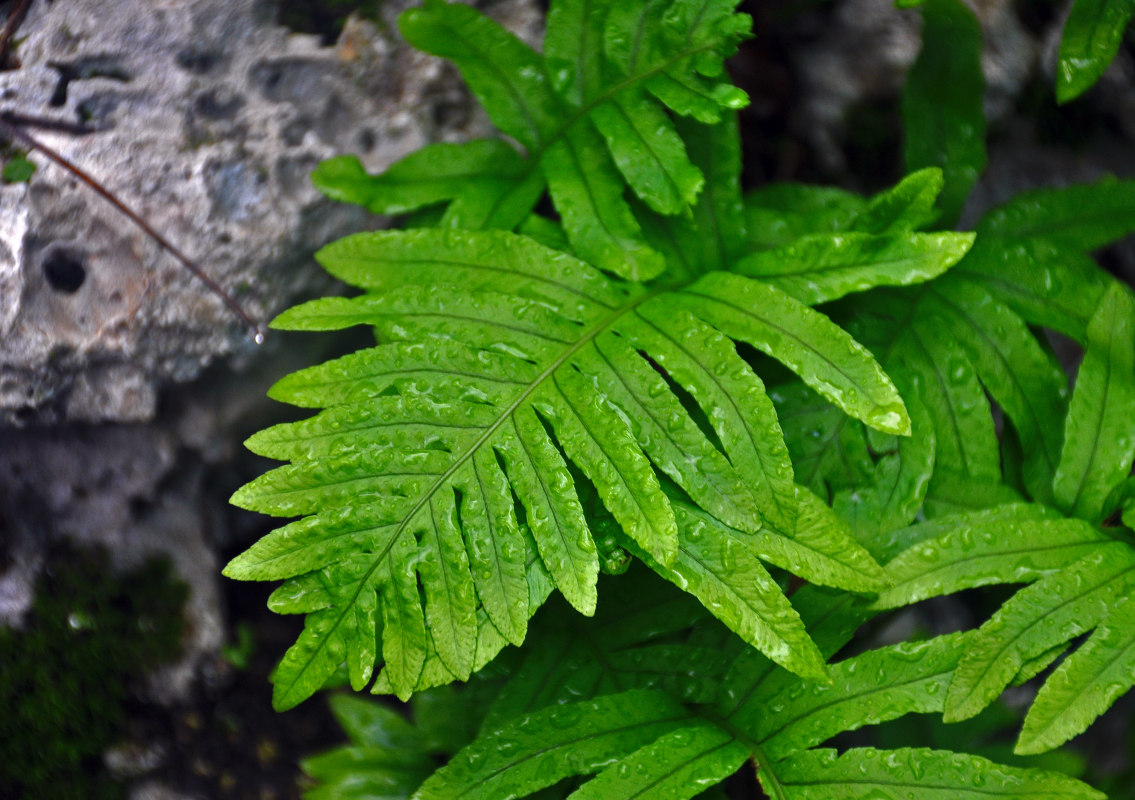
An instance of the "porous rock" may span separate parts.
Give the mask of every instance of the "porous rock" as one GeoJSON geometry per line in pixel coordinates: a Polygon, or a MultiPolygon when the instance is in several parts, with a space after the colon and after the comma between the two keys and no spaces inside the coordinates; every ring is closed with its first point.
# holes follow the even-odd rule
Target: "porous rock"
{"type": "MultiPolygon", "coordinates": [[[[257,320],[266,320],[321,279],[309,256],[317,246],[366,224],[362,211],[326,202],[311,186],[307,175],[323,157],[354,152],[374,171],[430,141],[465,138],[486,131],[484,119],[450,67],[411,49],[397,37],[395,18],[409,0],[384,2],[378,24],[353,20],[336,47],[321,46],[318,36],[293,34],[273,23],[273,5],[262,0],[155,0],[140,7],[136,0],[35,0],[19,30],[18,69],[0,73],[0,109],[95,127],[89,136],[37,130],[36,135],[97,179],[203,267],[257,320]]],[[[218,356],[247,356],[255,347],[233,313],[148,236],[64,170],[33,152],[37,171],[28,183],[0,185],[0,425],[66,421],[143,421],[153,418],[159,385],[191,379],[218,356]]],[[[489,7],[513,28],[536,30],[540,18],[528,0],[508,0],[489,7]]]]}
{"type": "MultiPolygon", "coordinates": [[[[153,695],[165,703],[184,697],[202,659],[215,654],[225,638],[218,545],[229,536],[217,520],[238,478],[220,486],[205,484],[238,450],[241,437],[265,422],[264,391],[273,380],[315,358],[276,334],[259,350],[231,312],[148,236],[67,172],[33,151],[37,170],[28,183],[0,184],[0,624],[20,624],[48,543],[54,537],[109,547],[116,569],[128,569],[152,554],[167,554],[190,589],[183,659],[156,675],[153,695]],[[172,384],[197,379],[206,365],[221,358],[245,374],[222,371],[174,392],[172,384]]],[[[412,0],[384,1],[377,23],[351,18],[335,46],[323,46],[318,36],[293,33],[273,23],[273,5],[262,0],[154,0],[141,7],[136,0],[34,0],[18,32],[18,69],[0,73],[0,110],[90,125],[97,131],[84,136],[37,130],[33,134],[88,172],[200,264],[258,320],[266,320],[302,295],[324,290],[327,280],[310,256],[318,245],[374,223],[361,210],[329,202],[310,186],[309,172],[322,158],[354,152],[374,172],[432,140],[461,140],[489,132],[489,125],[453,69],[408,47],[397,35],[395,18],[412,0]]],[[[537,38],[543,19],[531,0],[500,0],[484,10],[530,40],[537,38]]]]}

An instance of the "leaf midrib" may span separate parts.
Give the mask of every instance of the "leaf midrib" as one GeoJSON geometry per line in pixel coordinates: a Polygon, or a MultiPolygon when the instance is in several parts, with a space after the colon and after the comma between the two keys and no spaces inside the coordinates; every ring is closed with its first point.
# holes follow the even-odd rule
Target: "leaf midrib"
{"type": "MultiPolygon", "coordinates": [[[[956,710],[966,710],[973,697],[977,695],[993,669],[1006,661],[1002,654],[1011,649],[1016,649],[1018,653],[1028,652],[1017,649],[1017,643],[1025,640],[1031,630],[1056,613],[1094,593],[1103,591],[1111,584],[1121,580],[1135,569],[1135,565],[1131,565],[1121,572],[1112,575],[1102,582],[1093,585],[1060,603],[1057,607],[1048,610],[1043,616],[1031,616],[1025,625],[1015,631],[1013,636],[1000,642],[993,659],[990,659],[987,650],[984,660],[986,664],[979,677],[967,687],[961,700],[951,704],[947,699],[947,706],[953,705],[956,710]]],[[[976,656],[981,650],[970,650],[971,658],[965,660],[971,662],[977,660],[976,656]]],[[[1074,635],[1056,644],[1066,644],[1074,635]]],[[[1028,588],[1040,586],[1039,581],[1028,588]]],[[[1022,664],[1025,659],[1033,656],[1022,656],[1022,664]]]]}
{"type": "MultiPolygon", "coordinates": [[[[1003,374],[1008,377],[1015,391],[1020,395],[1037,430],[1037,437],[1040,443],[1040,451],[1051,474],[1059,463],[1059,454],[1050,453],[1051,441],[1044,434],[1045,427],[1041,422],[1042,418],[1034,405],[1033,396],[1021,382],[1017,373],[1011,366],[1005,353],[970,311],[936,289],[930,289],[940,302],[959,316],[975,335],[988,346],[989,350],[1004,367],[1003,374]]],[[[975,371],[979,365],[974,364],[975,371]]]]}
{"type": "MultiPolygon", "coordinates": [[[[672,290],[671,286],[663,285],[641,295],[603,319],[570,346],[534,379],[529,384],[511,404],[502,410],[496,421],[456,459],[452,465],[427,489],[405,515],[391,538],[392,542],[398,541],[410,522],[433,496],[496,432],[506,421],[511,420],[514,412],[536,392],[538,388],[577,352],[592,341],[619,317],[659,294],[672,290]]],[[[372,575],[382,563],[386,553],[382,553],[360,578],[357,589],[342,606],[342,611],[331,626],[322,635],[298,671],[301,675],[307,670],[330,640],[333,632],[337,629],[351,608],[356,605],[360,594],[368,585],[372,575]]]]}

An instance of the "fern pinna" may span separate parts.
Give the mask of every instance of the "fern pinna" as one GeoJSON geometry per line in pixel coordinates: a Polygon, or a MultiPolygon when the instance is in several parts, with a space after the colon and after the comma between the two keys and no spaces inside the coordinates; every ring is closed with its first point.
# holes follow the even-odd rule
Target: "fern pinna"
{"type": "MultiPolygon", "coordinates": [[[[712,619],[701,606],[649,574],[633,572],[603,590],[616,603],[602,607],[592,620],[551,605],[540,614],[538,627],[517,658],[500,666],[505,676],[475,683],[463,697],[442,696],[434,701],[483,721],[481,731],[439,743],[434,715],[415,713],[415,724],[370,703],[339,697],[332,703],[351,735],[351,745],[307,760],[303,768],[320,783],[308,793],[309,800],[378,796],[424,800],[525,798],[650,798],[725,798],[718,783],[751,762],[768,797],[783,800],[828,800],[832,798],[913,798],[920,800],[997,797],[1054,800],[1099,800],[1104,795],[1067,776],[1037,768],[1002,765],[980,756],[921,747],[836,749],[820,746],[833,736],[902,717],[941,711],[952,672],[973,634],[962,633],[883,647],[832,664],[833,684],[806,683],[775,665],[712,619]],[[453,754],[447,765],[433,773],[432,756],[453,754]]],[[[865,619],[877,613],[851,595],[811,586],[800,589],[793,598],[814,639],[827,657],[837,652],[865,619]]]]}
{"type": "Polygon", "coordinates": [[[825,663],[761,559],[814,581],[862,592],[880,588],[880,569],[823,505],[797,484],[772,403],[736,342],[777,358],[844,411],[885,434],[907,434],[910,422],[897,391],[870,354],[830,321],[776,284],[806,281],[829,297],[877,283],[904,284],[939,274],[966,252],[970,234],[882,233],[818,244],[816,259],[792,257],[774,281],[746,275],[736,122],[737,90],[721,81],[722,62],[749,23],[726,2],[642,4],[558,3],[550,14],[543,56],[470,7],[433,2],[401,18],[410,41],[454,60],[498,127],[525,147],[523,153],[500,141],[428,147],[373,179],[343,159],[324,166],[317,177],[330,194],[388,212],[447,202],[437,227],[354,236],[321,250],[319,259],[333,275],[366,291],[358,297],[320,299],[287,312],[273,323],[279,328],[326,330],[361,324],[375,327],[380,345],[285,378],[270,393],[278,400],[326,410],[311,419],[262,431],[248,442],[255,452],[292,461],[238,491],[234,503],[278,516],[306,516],[262,540],[226,568],[228,576],[287,580],[270,601],[278,612],[308,614],[307,628],[275,673],[276,703],[285,708],[309,696],[346,662],[352,686],[365,687],[380,653],[385,668],[376,686],[405,697],[418,688],[467,677],[509,643],[523,640],[528,618],[554,585],[581,613],[594,612],[600,559],[576,486],[592,486],[621,531],[619,544],[692,593],[752,644],[797,674],[825,680],[825,663]],[[555,223],[531,214],[545,184],[562,221],[569,254],[501,229],[521,225],[557,240],[555,223]]]}
{"type": "MultiPolygon", "coordinates": [[[[848,419],[796,382],[772,389],[799,480],[829,499],[835,512],[855,529],[894,582],[876,601],[876,608],[892,608],[969,588],[999,583],[1029,583],[974,633],[952,679],[943,711],[950,722],[967,718],[987,707],[1009,684],[1026,682],[1053,664],[1076,636],[1095,632],[1047,678],[1029,712],[1016,748],[1022,753],[1044,752],[1077,735],[1135,683],[1135,633],[1128,604],[1135,587],[1130,476],[1135,449],[1135,296],[1088,255],[1135,230],[1135,182],[1108,178],[1092,184],[1027,192],[988,212],[977,224],[975,244],[950,272],[922,286],[874,291],[832,314],[860,341],[869,346],[902,392],[913,422],[910,438],[888,439],[848,419]],[[1040,328],[1061,333],[1083,349],[1070,401],[1066,376],[1040,328]],[[1003,415],[1000,434],[994,409],[1003,415]],[[912,525],[919,514],[931,521],[912,525]]],[[[874,221],[861,199],[829,189],[765,187],[746,199],[751,213],[776,229],[778,219],[793,224],[795,234],[849,235],[874,221]],[[802,208],[825,208],[824,213],[802,215],[802,208]]],[[[972,137],[984,128],[979,105],[964,103],[940,112],[955,119],[955,136],[972,137]]],[[[940,23],[966,11],[953,0],[936,0],[956,10],[929,16],[924,36],[951,36],[963,25],[940,23]]],[[[943,151],[974,154],[980,144],[945,141],[943,151]]],[[[959,190],[963,196],[970,182],[963,171],[952,171],[959,190]]],[[[972,68],[972,96],[980,89],[980,73],[972,68]]],[[[981,50],[965,47],[975,65],[981,50]]]]}

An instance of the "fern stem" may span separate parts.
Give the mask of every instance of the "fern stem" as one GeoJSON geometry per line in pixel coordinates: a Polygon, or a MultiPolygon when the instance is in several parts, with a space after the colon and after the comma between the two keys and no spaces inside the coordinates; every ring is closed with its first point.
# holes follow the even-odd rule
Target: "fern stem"
{"type": "Polygon", "coordinates": [[[758,742],[751,737],[742,729],[732,724],[728,718],[722,717],[708,710],[699,708],[697,711],[698,715],[718,726],[730,734],[738,742],[744,745],[749,751],[755,764],[755,772],[759,774],[763,772],[767,779],[763,782],[771,793],[773,800],[788,800],[788,796],[776,776],[772,768],[772,762],[758,742]]]}

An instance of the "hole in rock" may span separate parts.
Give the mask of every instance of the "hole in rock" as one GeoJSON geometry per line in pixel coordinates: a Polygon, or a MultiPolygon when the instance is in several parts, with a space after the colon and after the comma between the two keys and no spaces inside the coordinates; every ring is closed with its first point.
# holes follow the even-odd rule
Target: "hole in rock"
{"type": "Polygon", "coordinates": [[[70,62],[48,62],[48,67],[56,71],[59,76],[54,92],[48,103],[53,107],[60,107],[66,104],[70,82],[76,81],[103,78],[125,83],[130,81],[132,76],[123,68],[114,56],[101,55],[83,58],[70,62]]]}
{"type": "Polygon", "coordinates": [[[62,250],[55,250],[44,259],[42,267],[45,278],[52,289],[62,293],[73,294],[82,286],[86,277],[86,269],[79,257],[62,250]]]}

